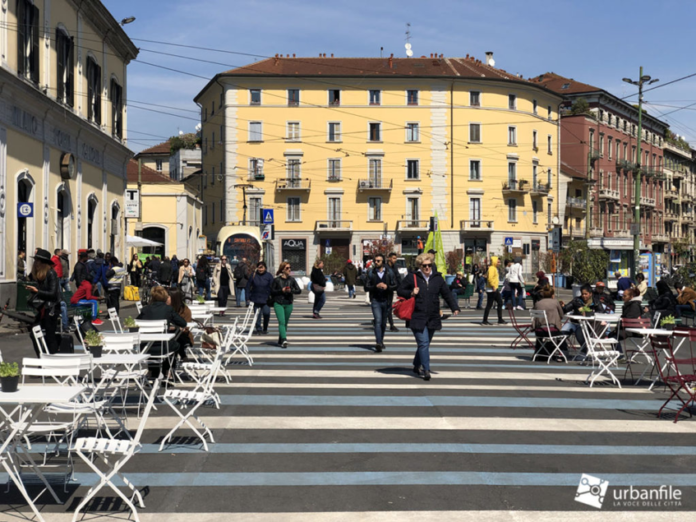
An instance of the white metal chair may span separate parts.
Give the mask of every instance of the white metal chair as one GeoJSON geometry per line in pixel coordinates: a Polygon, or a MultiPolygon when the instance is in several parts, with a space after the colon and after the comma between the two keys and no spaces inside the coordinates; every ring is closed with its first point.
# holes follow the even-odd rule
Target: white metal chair
{"type": "MultiPolygon", "coordinates": [[[[248,342],[252,335],[255,329],[255,325],[260,309],[257,309],[253,315],[253,321],[246,320],[246,328],[241,327],[237,330],[232,330],[231,347],[235,350],[229,350],[226,354],[224,360],[225,367],[237,353],[245,357],[251,367],[253,364],[253,359],[250,355],[248,349],[248,342]]],[[[249,307],[249,311],[253,308],[249,307]]]]}
{"type": "Polygon", "coordinates": [[[49,354],[49,352],[45,338],[41,326],[37,325],[32,328],[32,334],[36,341],[39,348],[40,354],[49,354]]]}
{"type": "Polygon", "coordinates": [[[532,361],[535,361],[536,357],[542,354],[542,349],[548,354],[547,365],[551,360],[557,352],[567,364],[567,359],[562,349],[563,342],[566,340],[566,336],[559,331],[557,335],[552,331],[549,324],[547,315],[545,310],[530,310],[530,318],[532,323],[542,324],[541,329],[547,334],[543,336],[536,335],[536,339],[541,345],[538,351],[532,356],[532,361]],[[553,348],[550,352],[546,346],[550,344],[553,348]]]}
{"type": "Polygon", "coordinates": [[[588,352],[587,357],[592,363],[592,371],[585,381],[592,387],[597,378],[604,374],[608,375],[621,389],[621,384],[619,380],[612,371],[612,367],[618,368],[617,362],[622,353],[616,349],[618,343],[618,339],[611,337],[604,337],[604,335],[612,324],[617,325],[620,318],[614,314],[595,314],[594,326],[590,324],[592,321],[583,321],[582,326],[588,352]]]}
{"type": "Polygon", "coordinates": [[[115,308],[108,308],[107,310],[109,319],[113,327],[115,332],[119,333],[123,333],[123,330],[118,313],[115,308]]]}
{"type": "Polygon", "coordinates": [[[78,438],[71,449],[99,476],[99,482],[89,490],[85,497],[75,510],[73,522],[77,520],[80,513],[94,496],[105,486],[109,486],[126,504],[132,511],[135,521],[140,522],[136,508],[132,501],[133,497],[137,498],[140,508],[145,507],[142,495],[135,487],[120,471],[126,464],[142,447],[140,443],[144,429],[152,409],[160,383],[159,377],[153,385],[135,437],[131,440],[116,440],[105,438],[92,437],[86,438],[78,438]],[[112,480],[115,476],[119,477],[133,493],[130,499],[114,485],[112,480]],[[102,472],[94,461],[94,456],[100,458],[106,466],[106,471],[102,472]]]}

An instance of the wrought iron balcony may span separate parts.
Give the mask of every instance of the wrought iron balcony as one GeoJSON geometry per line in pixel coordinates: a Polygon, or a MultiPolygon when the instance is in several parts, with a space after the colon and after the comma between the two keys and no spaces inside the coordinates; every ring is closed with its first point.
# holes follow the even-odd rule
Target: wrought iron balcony
{"type": "Polygon", "coordinates": [[[591,151],[587,154],[591,162],[592,161],[600,159],[602,156],[602,155],[599,150],[589,150],[591,151]]]}
{"type": "Polygon", "coordinates": [[[617,159],[616,163],[617,169],[628,171],[626,172],[635,170],[636,166],[633,162],[627,160],[621,159],[617,159]]]}
{"type": "Polygon", "coordinates": [[[509,194],[520,194],[529,193],[530,189],[529,183],[525,180],[508,180],[503,183],[502,191],[504,195],[509,194]]]}
{"type": "Polygon", "coordinates": [[[544,196],[548,195],[550,191],[550,187],[548,184],[542,183],[535,183],[537,184],[533,184],[531,190],[531,194],[537,196],[544,196]]]}
{"type": "Polygon", "coordinates": [[[600,200],[614,200],[618,201],[620,196],[618,191],[604,187],[598,189],[599,197],[600,200]]]}
{"type": "Polygon", "coordinates": [[[295,178],[287,178],[285,179],[276,180],[275,184],[276,186],[276,191],[304,191],[309,192],[311,187],[311,182],[310,180],[295,178]]]}
{"type": "Polygon", "coordinates": [[[573,209],[586,210],[586,199],[584,198],[572,197],[568,197],[566,203],[567,207],[573,209]]]}
{"type": "Polygon", "coordinates": [[[657,167],[651,166],[649,167],[643,167],[641,170],[644,176],[649,178],[664,179],[665,177],[663,169],[657,167]]]}
{"type": "Polygon", "coordinates": [[[370,191],[392,191],[393,185],[393,179],[388,181],[368,179],[362,179],[358,181],[358,188],[359,192],[370,191]]]}
{"type": "Polygon", "coordinates": [[[317,220],[315,224],[315,233],[326,232],[348,232],[352,231],[352,220],[343,220],[337,219],[335,220],[317,220]]]}
{"type": "Polygon", "coordinates": [[[418,232],[428,232],[430,223],[429,220],[397,220],[397,232],[405,232],[409,231],[418,232]]]}
{"type": "Polygon", "coordinates": [[[460,230],[466,232],[484,232],[489,233],[494,231],[494,221],[490,220],[460,220],[460,230]]]}

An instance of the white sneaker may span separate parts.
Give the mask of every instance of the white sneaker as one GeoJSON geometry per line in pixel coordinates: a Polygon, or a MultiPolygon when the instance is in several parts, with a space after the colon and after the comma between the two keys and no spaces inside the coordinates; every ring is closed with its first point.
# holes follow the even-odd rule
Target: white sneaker
{"type": "Polygon", "coordinates": [[[514,309],[518,310],[525,310],[521,307],[519,306],[514,309]]]}

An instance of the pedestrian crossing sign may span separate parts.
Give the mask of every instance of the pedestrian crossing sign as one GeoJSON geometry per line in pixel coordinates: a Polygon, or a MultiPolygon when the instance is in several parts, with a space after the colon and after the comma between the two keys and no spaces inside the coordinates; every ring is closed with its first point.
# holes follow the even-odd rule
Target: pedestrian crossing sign
{"type": "Polygon", "coordinates": [[[265,224],[269,225],[274,224],[274,210],[272,209],[263,209],[262,213],[263,217],[263,224],[265,224]]]}

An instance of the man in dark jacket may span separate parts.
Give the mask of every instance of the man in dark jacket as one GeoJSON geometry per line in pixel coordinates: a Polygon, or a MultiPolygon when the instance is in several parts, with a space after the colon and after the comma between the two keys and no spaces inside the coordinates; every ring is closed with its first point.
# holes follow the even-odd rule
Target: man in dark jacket
{"type": "MultiPolygon", "coordinates": [[[[396,265],[397,258],[397,254],[395,252],[391,252],[387,258],[387,267],[392,273],[395,279],[398,289],[398,287],[401,282],[402,278],[396,265]]],[[[397,332],[398,328],[394,325],[393,314],[393,310],[391,305],[393,302],[393,296],[394,292],[392,292],[389,300],[390,304],[388,308],[388,322],[390,327],[390,331],[397,332]]]]}
{"type": "Polygon", "coordinates": [[[615,310],[615,305],[614,300],[611,294],[606,291],[605,285],[603,281],[596,282],[594,293],[604,307],[604,311],[608,313],[613,313],[615,310]]]}
{"type": "Polygon", "coordinates": [[[75,283],[76,287],[79,287],[85,279],[90,279],[87,266],[88,254],[85,250],[79,253],[79,257],[78,261],[75,265],[73,273],[73,279],[75,283]]]}
{"type": "Polygon", "coordinates": [[[235,281],[236,307],[240,307],[243,300],[246,307],[248,303],[248,298],[245,291],[249,280],[250,271],[246,256],[235,266],[233,274],[235,281]]]}
{"type": "Polygon", "coordinates": [[[355,298],[356,296],[355,286],[358,276],[358,271],[357,269],[350,259],[349,259],[343,271],[343,273],[345,280],[345,284],[348,288],[349,298],[355,298]]]}
{"type": "Polygon", "coordinates": [[[267,334],[268,326],[270,318],[270,308],[268,303],[271,292],[271,288],[274,278],[267,270],[265,262],[261,261],[257,264],[257,268],[250,278],[246,290],[246,294],[248,301],[254,303],[254,313],[259,309],[255,330],[257,334],[267,334]]]}
{"type": "Polygon", "coordinates": [[[60,263],[62,268],[63,278],[61,281],[61,286],[64,291],[70,291],[69,283],[70,273],[70,268],[69,257],[70,251],[63,249],[59,256],[60,263]]]}
{"type": "Polygon", "coordinates": [[[381,254],[377,254],[374,258],[373,266],[368,272],[365,287],[366,292],[369,292],[374,320],[374,328],[376,343],[376,351],[381,352],[385,347],[383,341],[386,329],[387,319],[393,298],[393,294],[397,287],[396,280],[392,271],[385,266],[385,257],[381,254]]]}
{"type": "Polygon", "coordinates": [[[172,264],[167,256],[165,256],[163,262],[160,263],[158,278],[158,281],[164,286],[168,286],[171,284],[172,276],[172,264]]]}

